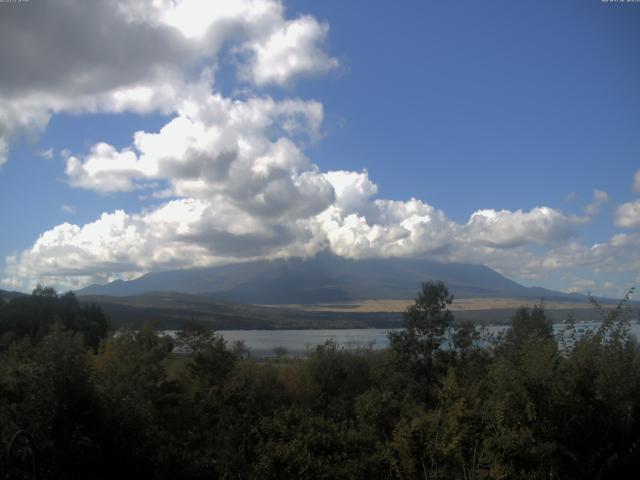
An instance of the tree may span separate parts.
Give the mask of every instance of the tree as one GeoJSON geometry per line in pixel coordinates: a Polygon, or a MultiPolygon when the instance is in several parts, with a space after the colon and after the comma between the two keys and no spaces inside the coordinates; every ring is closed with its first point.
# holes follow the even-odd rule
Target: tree
{"type": "Polygon", "coordinates": [[[354,418],[355,403],[354,399],[368,388],[370,381],[370,369],[365,356],[338,346],[334,340],[328,340],[324,344],[316,346],[315,352],[308,357],[301,370],[304,378],[307,382],[308,405],[318,412],[336,419],[347,420],[354,418]]]}
{"type": "Polygon", "coordinates": [[[189,353],[194,355],[198,354],[201,350],[210,345],[216,340],[216,336],[215,332],[211,326],[203,322],[199,322],[194,320],[189,320],[184,323],[181,330],[176,334],[176,341],[182,346],[188,349],[189,353]]]}
{"type": "Polygon", "coordinates": [[[223,337],[212,332],[208,342],[195,349],[189,363],[188,367],[200,386],[201,390],[208,392],[208,395],[222,387],[228,375],[232,370],[238,359],[234,353],[227,348],[226,342],[223,337]]]}
{"type": "Polygon", "coordinates": [[[49,333],[35,346],[26,341],[16,342],[0,355],[0,435],[4,441],[21,428],[33,434],[41,464],[41,475],[46,478],[83,478],[83,469],[91,460],[95,452],[93,440],[100,427],[100,402],[93,384],[91,354],[83,343],[82,336],[74,332],[65,331],[59,322],[53,325],[49,333]]]}
{"type": "Polygon", "coordinates": [[[60,322],[65,330],[80,333],[86,345],[96,349],[101,340],[105,338],[110,327],[108,319],[98,306],[81,304],[72,291],[59,296],[53,288],[37,286],[31,296],[14,298],[0,311],[0,345],[5,346],[12,341],[27,337],[34,344],[38,343],[50,330],[55,322],[60,322]]]}
{"type": "Polygon", "coordinates": [[[530,340],[553,340],[553,325],[552,320],[548,318],[544,309],[544,303],[538,305],[534,305],[532,309],[527,306],[521,306],[515,313],[511,321],[511,329],[507,332],[506,337],[507,342],[517,346],[525,343],[530,340]]]}
{"type": "Polygon", "coordinates": [[[480,339],[480,333],[473,322],[467,320],[460,325],[452,335],[452,342],[455,349],[463,358],[467,356],[470,350],[472,350],[476,344],[480,339]]]}
{"type": "Polygon", "coordinates": [[[408,306],[402,315],[404,320],[403,324],[405,329],[401,332],[394,332],[390,334],[391,347],[401,353],[426,360],[432,359],[434,353],[439,350],[445,335],[453,320],[453,315],[447,307],[453,302],[453,295],[449,294],[449,290],[442,281],[430,281],[422,283],[422,289],[412,306],[408,306]]]}
{"type": "Polygon", "coordinates": [[[403,314],[405,329],[399,332],[391,332],[389,336],[391,346],[398,356],[399,367],[406,369],[418,382],[427,386],[431,384],[436,376],[434,369],[434,360],[441,352],[441,346],[447,332],[453,320],[453,314],[448,310],[448,306],[453,302],[453,297],[444,283],[440,281],[430,281],[422,283],[422,289],[414,303],[408,307],[403,314]]]}
{"type": "Polygon", "coordinates": [[[102,344],[99,352],[95,359],[96,377],[96,387],[103,402],[104,420],[104,432],[100,441],[101,447],[106,456],[107,463],[101,467],[108,478],[122,478],[126,472],[128,478],[172,478],[171,468],[179,468],[174,457],[178,454],[174,443],[181,433],[175,426],[185,422],[191,412],[184,409],[180,411],[180,391],[177,384],[169,378],[166,364],[172,345],[168,338],[160,335],[146,324],[139,332],[123,329],[102,344]]]}
{"type": "Polygon", "coordinates": [[[285,347],[281,346],[276,346],[273,350],[274,354],[276,355],[276,359],[279,361],[283,359],[288,354],[288,350],[285,347]]]}
{"type": "Polygon", "coordinates": [[[453,320],[453,314],[448,310],[448,306],[452,303],[453,297],[444,283],[440,281],[429,281],[422,284],[422,289],[414,303],[407,308],[403,315],[405,328],[413,334],[417,335],[431,351],[436,350],[440,347],[444,335],[453,320]]]}

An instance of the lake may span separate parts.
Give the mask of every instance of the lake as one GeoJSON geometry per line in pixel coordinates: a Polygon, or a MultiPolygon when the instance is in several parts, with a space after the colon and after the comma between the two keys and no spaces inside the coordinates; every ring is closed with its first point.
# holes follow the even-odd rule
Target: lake
{"type": "MultiPolygon", "coordinates": [[[[265,357],[275,356],[274,350],[279,347],[284,348],[289,355],[300,356],[329,340],[335,341],[338,345],[348,347],[370,347],[375,350],[387,348],[389,344],[387,329],[324,329],[322,330],[224,330],[217,332],[226,340],[229,345],[236,341],[243,341],[250,351],[252,356],[265,357]]],[[[600,324],[599,322],[575,323],[575,335],[578,339],[586,332],[596,330],[600,324]]],[[[506,330],[508,326],[487,326],[483,335],[486,341],[489,336],[498,334],[506,330]]],[[[560,342],[566,325],[557,323],[554,327],[556,337],[560,342]]],[[[640,323],[631,322],[631,331],[638,339],[640,336],[640,323]]],[[[170,335],[175,335],[174,331],[166,331],[170,335]]]]}

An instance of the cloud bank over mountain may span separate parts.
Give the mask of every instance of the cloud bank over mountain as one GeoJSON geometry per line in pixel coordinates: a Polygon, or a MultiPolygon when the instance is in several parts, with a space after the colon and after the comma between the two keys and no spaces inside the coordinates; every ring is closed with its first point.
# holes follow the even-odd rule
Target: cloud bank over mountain
{"type": "MultiPolygon", "coordinates": [[[[0,48],[0,62],[14,67],[0,70],[0,164],[6,161],[13,137],[44,130],[51,116],[61,113],[163,113],[169,117],[161,129],[132,132],[131,143],[122,149],[103,141],[66,157],[65,176],[69,186],[111,196],[138,190],[158,200],[155,207],[132,211],[105,212],[86,225],[60,224],[41,234],[31,247],[8,257],[2,283],[12,288],[28,288],[38,281],[68,287],[137,276],[149,271],[214,265],[251,259],[311,256],[325,249],[347,258],[432,256],[440,259],[484,263],[505,274],[533,278],[547,271],[587,267],[617,271],[640,270],[640,234],[634,231],[617,234],[605,243],[588,246],[578,241],[577,228],[599,214],[610,196],[598,190],[580,218],[548,206],[512,210],[478,209],[465,221],[455,221],[443,210],[420,199],[380,199],[380,188],[366,171],[325,171],[308,158],[305,148],[323,138],[324,106],[316,100],[299,98],[292,92],[296,81],[337,70],[341,64],[325,47],[330,26],[309,15],[289,17],[283,4],[276,0],[241,0],[226,2],[143,0],[111,3],[94,0],[49,2],[35,0],[0,17],[0,45],[6,45],[19,33],[24,40],[12,48],[0,48]],[[223,94],[216,84],[216,73],[224,61],[234,69],[239,94],[223,94]],[[284,96],[268,93],[283,87],[284,96]]],[[[618,206],[615,217],[617,227],[640,228],[640,206],[637,201],[618,206]]]]}

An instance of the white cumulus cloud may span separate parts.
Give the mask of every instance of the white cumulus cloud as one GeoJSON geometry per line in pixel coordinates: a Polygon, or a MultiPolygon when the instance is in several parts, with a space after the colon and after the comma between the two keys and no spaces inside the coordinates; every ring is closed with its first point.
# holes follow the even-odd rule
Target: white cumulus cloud
{"type": "Polygon", "coordinates": [[[0,166],[6,162],[7,161],[8,151],[8,144],[6,140],[0,137],[0,166]]]}
{"type": "MultiPolygon", "coordinates": [[[[43,232],[29,248],[8,257],[1,284],[27,290],[37,282],[71,288],[141,275],[145,272],[268,258],[312,255],[325,249],[346,257],[432,256],[440,259],[484,263],[504,273],[533,278],[542,273],[583,267],[609,271],[640,269],[640,234],[620,234],[601,244],[585,245],[574,239],[576,225],[588,222],[609,199],[607,192],[596,190],[582,217],[572,217],[546,205],[527,210],[478,209],[465,221],[454,221],[442,210],[420,199],[379,199],[379,188],[366,171],[323,171],[308,158],[305,148],[323,136],[324,107],[319,101],[265,95],[262,86],[291,86],[296,79],[335,70],[340,64],[325,49],[329,26],[306,14],[290,19],[280,0],[126,0],[115,4],[98,0],[67,0],[63,2],[31,1],[0,16],[0,63],[13,67],[0,70],[0,165],[8,158],[10,140],[24,132],[43,130],[52,116],[61,112],[166,113],[168,120],[158,131],[133,131],[130,144],[122,148],[100,141],[83,152],[61,152],[69,185],[101,194],[145,190],[139,196],[159,202],[138,212],[108,211],[86,224],[62,223],[43,232]],[[230,58],[243,95],[226,96],[219,92],[215,77],[217,69],[230,58]]],[[[616,225],[630,228],[640,226],[640,200],[622,205],[616,211],[616,225]]],[[[634,189],[640,192],[640,172],[636,173],[634,189]]]]}
{"type": "Polygon", "coordinates": [[[229,44],[237,50],[251,52],[236,61],[238,75],[258,86],[269,83],[287,84],[297,77],[325,72],[338,63],[321,49],[328,27],[308,15],[290,21],[280,0],[233,0],[205,2],[198,0],[125,0],[114,4],[100,0],[67,0],[63,2],[32,0],[19,8],[4,8],[0,21],[0,64],[12,67],[0,69],[0,128],[1,164],[8,154],[7,147],[11,139],[27,131],[40,132],[47,124],[52,114],[63,112],[75,113],[100,112],[174,113],[185,97],[216,69],[223,44],[229,44]]]}
{"type": "Polygon", "coordinates": [[[615,216],[615,225],[619,227],[630,228],[635,228],[640,227],[640,200],[636,200],[636,201],[625,203],[621,205],[616,209],[615,216]]]}
{"type": "Polygon", "coordinates": [[[323,42],[329,29],[328,24],[320,23],[312,16],[303,16],[297,19],[286,22],[263,37],[245,43],[242,49],[247,53],[249,60],[241,69],[241,77],[258,85],[270,84],[285,85],[297,76],[324,73],[337,67],[339,63],[336,59],[329,56],[319,47],[323,42]]]}
{"type": "Polygon", "coordinates": [[[334,191],[330,183],[306,157],[297,141],[318,135],[323,115],[321,104],[313,101],[290,100],[276,101],[268,97],[232,101],[215,93],[186,101],[179,109],[179,114],[165,125],[159,132],[136,132],[132,146],[120,150],[103,143],[93,146],[90,153],[82,159],[75,156],[68,158],[66,171],[71,185],[101,192],[129,191],[146,185],[153,180],[166,179],[175,195],[210,201],[213,197],[266,221],[283,220],[289,221],[319,213],[334,201],[334,191]]]}
{"type": "Polygon", "coordinates": [[[341,171],[331,171],[324,174],[325,178],[329,181],[334,189],[336,196],[336,203],[343,213],[362,213],[370,198],[377,193],[378,187],[370,180],[366,171],[361,172],[341,171]]]}
{"type": "Polygon", "coordinates": [[[73,287],[94,281],[106,281],[117,278],[128,278],[157,266],[172,267],[190,266],[197,263],[206,250],[201,247],[180,240],[180,236],[190,233],[192,225],[202,216],[204,206],[190,199],[170,203],[152,212],[132,215],[121,210],[103,214],[95,221],[81,226],[67,223],[59,225],[43,233],[30,249],[7,259],[4,283],[17,288],[28,288],[38,281],[47,284],[56,284],[73,287]]]}
{"type": "Polygon", "coordinates": [[[465,226],[465,234],[469,241],[481,243],[495,248],[510,248],[530,243],[539,244],[546,244],[567,239],[574,233],[571,220],[561,212],[548,207],[537,207],[527,212],[520,210],[514,212],[506,210],[497,211],[492,209],[479,210],[472,214],[468,222],[465,226]]]}
{"type": "Polygon", "coordinates": [[[590,204],[585,207],[585,213],[588,217],[592,217],[600,213],[601,207],[609,201],[609,196],[607,192],[600,190],[595,189],[593,193],[593,200],[590,204]]]}

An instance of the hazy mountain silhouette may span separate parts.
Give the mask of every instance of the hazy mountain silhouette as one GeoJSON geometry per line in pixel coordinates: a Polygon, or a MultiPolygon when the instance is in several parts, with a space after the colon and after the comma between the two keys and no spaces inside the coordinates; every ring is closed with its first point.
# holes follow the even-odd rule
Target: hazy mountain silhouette
{"type": "Polygon", "coordinates": [[[104,285],[92,285],[76,292],[81,295],[100,295],[123,296],[165,291],[202,295],[235,302],[258,304],[296,304],[335,303],[366,299],[404,299],[413,298],[419,289],[421,282],[428,280],[443,280],[458,298],[471,297],[492,297],[573,300],[585,297],[534,287],[524,287],[483,265],[439,262],[433,260],[400,258],[348,259],[325,253],[309,259],[295,258],[267,261],[257,261],[213,267],[150,273],[132,281],[117,281],[104,285]]]}
{"type": "Polygon", "coordinates": [[[23,297],[27,295],[25,294],[20,292],[0,290],[0,299],[6,301],[10,300],[14,298],[23,297]]]}

